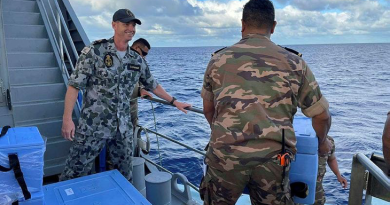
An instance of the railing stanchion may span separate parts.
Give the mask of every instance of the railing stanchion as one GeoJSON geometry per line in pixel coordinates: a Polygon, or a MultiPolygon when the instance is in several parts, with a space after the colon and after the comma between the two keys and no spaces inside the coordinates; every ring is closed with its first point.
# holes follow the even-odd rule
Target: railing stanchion
{"type": "Polygon", "coordinates": [[[350,188],[349,199],[349,205],[351,205],[362,204],[363,192],[365,185],[365,180],[363,180],[365,176],[365,169],[363,165],[361,164],[357,158],[357,155],[354,155],[353,160],[351,174],[350,188]]]}

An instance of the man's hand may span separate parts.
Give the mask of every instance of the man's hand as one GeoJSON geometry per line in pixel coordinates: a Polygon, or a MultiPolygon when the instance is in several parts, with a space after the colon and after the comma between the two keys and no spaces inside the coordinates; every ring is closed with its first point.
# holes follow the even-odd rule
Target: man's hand
{"type": "Polygon", "coordinates": [[[193,106],[192,105],[185,103],[180,102],[176,100],[173,102],[173,106],[174,104],[177,108],[178,109],[187,114],[187,110],[184,109],[188,107],[189,107],[193,106]]]}
{"type": "Polygon", "coordinates": [[[74,139],[75,130],[75,126],[73,120],[71,119],[64,120],[66,119],[63,120],[62,129],[62,136],[66,139],[70,141],[73,141],[74,139]]]}
{"type": "Polygon", "coordinates": [[[342,176],[340,175],[338,176],[337,177],[338,182],[339,181],[341,185],[344,189],[347,188],[348,184],[347,180],[342,176]]]}
{"type": "Polygon", "coordinates": [[[140,97],[143,98],[149,98],[147,97],[152,98],[153,97],[151,93],[150,93],[144,89],[142,88],[140,91],[140,97]]]}
{"type": "Polygon", "coordinates": [[[326,139],[321,143],[319,143],[319,155],[322,156],[323,156],[329,153],[332,147],[332,146],[329,140],[327,139],[326,139]]]}

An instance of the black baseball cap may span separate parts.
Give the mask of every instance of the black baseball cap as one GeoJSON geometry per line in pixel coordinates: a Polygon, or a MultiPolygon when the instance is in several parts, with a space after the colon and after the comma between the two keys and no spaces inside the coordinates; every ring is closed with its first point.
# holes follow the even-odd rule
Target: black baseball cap
{"type": "Polygon", "coordinates": [[[123,23],[127,23],[133,21],[138,24],[141,25],[141,21],[139,19],[135,18],[135,15],[128,9],[120,9],[116,11],[113,16],[113,21],[119,21],[123,23]]]}

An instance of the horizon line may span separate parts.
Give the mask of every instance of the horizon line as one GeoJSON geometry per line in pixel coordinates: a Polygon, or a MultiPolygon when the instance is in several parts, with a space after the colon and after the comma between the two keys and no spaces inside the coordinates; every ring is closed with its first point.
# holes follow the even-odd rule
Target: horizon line
{"type": "MultiPolygon", "coordinates": [[[[291,46],[300,46],[317,45],[343,45],[360,44],[390,44],[390,42],[380,42],[368,43],[364,43],[358,42],[360,43],[321,43],[315,44],[311,43],[305,44],[278,44],[276,45],[291,46]]],[[[191,48],[202,47],[227,47],[227,45],[215,45],[209,46],[205,45],[203,46],[153,46],[153,48],[188,48],[193,47],[191,48]]],[[[233,45],[232,43],[231,45],[233,45]]],[[[228,46],[230,46],[229,44],[228,46]]]]}

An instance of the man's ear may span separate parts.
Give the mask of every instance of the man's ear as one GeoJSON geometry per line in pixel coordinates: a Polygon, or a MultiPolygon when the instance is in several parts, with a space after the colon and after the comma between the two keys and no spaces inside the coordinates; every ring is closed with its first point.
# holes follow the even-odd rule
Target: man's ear
{"type": "Polygon", "coordinates": [[[241,19],[241,21],[242,27],[241,32],[244,32],[246,28],[246,26],[245,22],[241,19]]]}
{"type": "Polygon", "coordinates": [[[274,33],[276,25],[277,25],[277,21],[274,21],[272,28],[270,32],[272,35],[274,33]]]}
{"type": "Polygon", "coordinates": [[[116,24],[113,20],[112,24],[112,28],[115,29],[116,24]]]}

